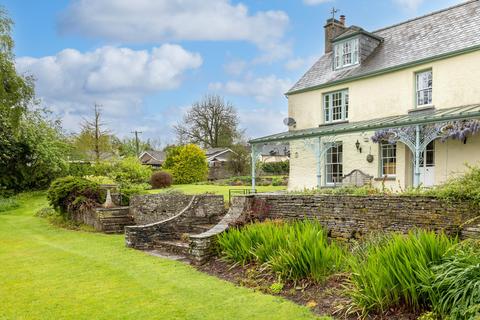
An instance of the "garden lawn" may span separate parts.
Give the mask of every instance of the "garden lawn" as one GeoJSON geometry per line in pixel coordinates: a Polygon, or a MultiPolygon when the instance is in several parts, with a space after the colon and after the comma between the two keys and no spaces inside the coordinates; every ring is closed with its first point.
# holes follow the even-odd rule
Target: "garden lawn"
{"type": "Polygon", "coordinates": [[[313,319],[314,315],[308,309],[278,297],[266,295],[242,288],[199,272],[185,264],[150,256],[142,252],[125,248],[123,235],[108,235],[65,230],[50,225],[46,220],[32,216],[36,211],[46,205],[45,196],[37,194],[19,196],[20,208],[0,213],[0,319],[313,319]]]}
{"type": "MultiPolygon", "coordinates": [[[[229,194],[229,190],[234,189],[249,189],[252,187],[246,186],[223,186],[203,184],[189,184],[187,185],[173,185],[169,188],[163,189],[150,190],[149,193],[159,193],[166,192],[174,190],[180,191],[186,194],[196,194],[209,193],[220,194],[224,196],[225,201],[227,201],[229,194]]],[[[256,188],[258,193],[267,192],[272,192],[277,191],[286,190],[286,186],[257,186],[256,188]]]]}

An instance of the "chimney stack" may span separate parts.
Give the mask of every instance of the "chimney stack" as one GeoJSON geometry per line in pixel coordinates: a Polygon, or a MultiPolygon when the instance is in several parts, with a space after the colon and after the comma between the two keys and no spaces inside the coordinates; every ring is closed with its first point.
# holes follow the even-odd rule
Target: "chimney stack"
{"type": "Polygon", "coordinates": [[[324,25],[325,31],[325,53],[328,53],[333,51],[332,40],[346,30],[346,17],[343,15],[341,15],[339,20],[332,18],[328,19],[325,26],[324,25]]]}

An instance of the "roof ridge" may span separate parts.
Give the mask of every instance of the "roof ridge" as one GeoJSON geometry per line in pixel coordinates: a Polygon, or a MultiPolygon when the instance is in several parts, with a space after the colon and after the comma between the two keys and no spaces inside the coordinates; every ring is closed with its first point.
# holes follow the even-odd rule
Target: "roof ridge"
{"type": "Polygon", "coordinates": [[[371,33],[375,33],[399,26],[407,23],[421,19],[447,11],[455,8],[470,4],[475,2],[479,2],[480,0],[469,0],[458,4],[442,9],[431,12],[423,15],[400,22],[386,27],[381,28],[371,32],[371,33]]]}

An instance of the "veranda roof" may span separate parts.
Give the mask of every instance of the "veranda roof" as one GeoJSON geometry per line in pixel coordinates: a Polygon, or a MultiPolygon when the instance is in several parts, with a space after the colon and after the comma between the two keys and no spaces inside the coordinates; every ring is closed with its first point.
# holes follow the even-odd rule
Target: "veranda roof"
{"type": "Polygon", "coordinates": [[[400,115],[355,122],[347,122],[332,124],[321,125],[317,128],[306,129],[302,130],[294,130],[250,140],[250,144],[255,144],[293,140],[324,136],[343,134],[348,133],[361,132],[418,125],[438,123],[458,120],[480,118],[480,104],[475,104],[445,109],[417,109],[405,115],[400,115]]]}

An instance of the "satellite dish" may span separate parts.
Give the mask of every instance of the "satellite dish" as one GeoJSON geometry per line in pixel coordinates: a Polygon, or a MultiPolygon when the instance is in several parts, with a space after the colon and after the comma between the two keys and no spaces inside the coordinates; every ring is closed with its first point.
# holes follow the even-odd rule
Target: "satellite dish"
{"type": "Polygon", "coordinates": [[[283,123],[287,126],[292,126],[296,124],[296,122],[294,118],[288,117],[289,118],[285,118],[283,121],[283,123]]]}

